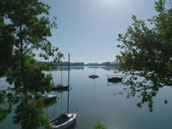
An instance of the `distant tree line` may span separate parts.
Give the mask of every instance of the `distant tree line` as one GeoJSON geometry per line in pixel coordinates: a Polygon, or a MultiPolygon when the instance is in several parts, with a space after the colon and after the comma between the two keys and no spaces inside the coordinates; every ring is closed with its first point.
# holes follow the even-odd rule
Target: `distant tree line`
{"type": "MultiPolygon", "coordinates": [[[[96,63],[89,63],[85,64],[84,62],[70,62],[70,66],[117,66],[117,63],[115,62],[110,62],[96,63]]],[[[68,62],[56,62],[58,63],[51,62],[47,62],[37,61],[37,65],[46,65],[44,64],[48,65],[47,64],[54,66],[68,66],[68,62]]]]}
{"type": "Polygon", "coordinates": [[[117,63],[115,62],[104,62],[102,63],[90,63],[84,65],[86,66],[117,66],[117,63]]]}

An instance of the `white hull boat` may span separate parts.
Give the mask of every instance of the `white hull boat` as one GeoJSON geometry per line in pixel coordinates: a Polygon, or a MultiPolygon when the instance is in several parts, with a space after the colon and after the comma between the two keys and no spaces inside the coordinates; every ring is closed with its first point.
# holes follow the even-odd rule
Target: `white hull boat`
{"type": "Polygon", "coordinates": [[[57,118],[54,119],[50,121],[52,128],[53,129],[65,129],[69,127],[74,123],[75,123],[77,115],[77,112],[73,112],[75,113],[65,113],[61,115],[57,118]]]}

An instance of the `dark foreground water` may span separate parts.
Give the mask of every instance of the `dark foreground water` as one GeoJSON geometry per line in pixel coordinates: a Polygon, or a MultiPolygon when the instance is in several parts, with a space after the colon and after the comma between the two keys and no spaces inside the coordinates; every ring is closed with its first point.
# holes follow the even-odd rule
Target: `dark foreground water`
{"type": "MultiPolygon", "coordinates": [[[[71,69],[70,79],[70,83],[72,88],[70,91],[70,111],[78,110],[78,115],[76,125],[70,129],[91,129],[97,122],[102,123],[109,129],[172,129],[172,89],[168,87],[163,87],[165,88],[160,89],[157,95],[153,100],[153,112],[149,112],[149,108],[146,102],[141,108],[136,107],[137,102],[141,101],[140,98],[134,97],[127,99],[126,94],[120,95],[113,95],[120,91],[125,87],[123,83],[112,84],[108,84],[107,79],[107,75],[114,75],[114,69],[104,68],[100,67],[95,70],[96,74],[99,75],[99,78],[92,80],[88,76],[94,73],[94,69],[86,67],[76,67],[75,69],[71,69]],[[166,105],[164,102],[164,99],[168,101],[166,105]]],[[[47,116],[54,117],[58,115],[67,111],[67,92],[52,92],[52,94],[57,94],[58,98],[56,103],[52,105],[45,107],[45,111],[47,116]]],[[[21,127],[13,124],[12,117],[15,114],[11,113],[8,117],[3,123],[0,123],[0,129],[18,129],[21,127]]],[[[56,84],[60,83],[61,79],[60,71],[52,71],[54,79],[54,83],[56,84]]],[[[63,84],[67,84],[67,72],[66,69],[63,73],[63,84]]],[[[0,83],[5,83],[2,79],[0,83]]]]}

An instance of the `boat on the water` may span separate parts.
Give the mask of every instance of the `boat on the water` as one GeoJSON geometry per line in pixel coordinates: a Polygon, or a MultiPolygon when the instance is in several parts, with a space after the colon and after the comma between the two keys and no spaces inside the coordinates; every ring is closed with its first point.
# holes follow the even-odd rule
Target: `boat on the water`
{"type": "Polygon", "coordinates": [[[90,75],[89,78],[94,79],[98,78],[99,76],[95,74],[95,66],[94,69],[94,74],[90,75]]]}
{"type": "Polygon", "coordinates": [[[58,95],[53,95],[49,94],[51,95],[43,95],[42,97],[43,99],[45,104],[49,103],[56,100],[57,96],[58,95]]]}
{"type": "Polygon", "coordinates": [[[70,53],[68,56],[68,85],[63,85],[62,82],[63,82],[62,79],[63,81],[62,76],[62,61],[61,64],[61,70],[60,68],[61,74],[61,84],[58,85],[53,87],[52,90],[53,91],[64,91],[69,90],[69,84],[70,70],[70,53]]]}
{"type": "Polygon", "coordinates": [[[72,112],[74,113],[65,113],[60,115],[59,117],[52,120],[50,122],[52,129],[65,129],[69,127],[76,122],[77,112],[72,112]]]}
{"type": "Polygon", "coordinates": [[[112,78],[108,78],[108,82],[117,83],[117,82],[121,82],[123,78],[119,77],[110,77],[112,78]]]}
{"type": "Polygon", "coordinates": [[[123,77],[121,76],[123,75],[112,75],[110,76],[109,74],[108,78],[108,82],[115,83],[122,82],[123,77]]]}
{"type": "MultiPolygon", "coordinates": [[[[63,113],[59,116],[51,120],[50,119],[51,128],[54,129],[66,129],[72,125],[76,122],[77,112],[70,112],[69,109],[69,91],[71,90],[68,90],[67,105],[67,113],[63,113]]],[[[67,86],[69,87],[65,87],[69,89],[70,84],[69,79],[70,76],[69,75],[70,71],[69,73],[70,69],[70,53],[68,56],[69,61],[67,62],[69,62],[68,69],[68,84],[67,86]]],[[[62,84],[61,87],[64,87],[62,84]]]]}
{"type": "Polygon", "coordinates": [[[89,78],[95,79],[99,77],[100,76],[96,75],[92,74],[94,75],[90,75],[89,78]]]}
{"type": "Polygon", "coordinates": [[[64,86],[66,85],[58,85],[52,88],[53,91],[60,91],[69,90],[69,86],[68,85],[64,86]]]}

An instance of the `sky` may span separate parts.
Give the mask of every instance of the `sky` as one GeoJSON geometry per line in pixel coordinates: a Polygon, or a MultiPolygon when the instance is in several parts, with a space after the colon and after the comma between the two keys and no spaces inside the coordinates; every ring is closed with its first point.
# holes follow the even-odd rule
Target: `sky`
{"type": "Polygon", "coordinates": [[[120,53],[120,49],[116,47],[119,42],[117,39],[119,34],[124,34],[127,30],[127,29],[132,23],[132,18],[131,20],[132,15],[136,15],[138,19],[146,20],[156,14],[154,7],[154,0],[41,0],[51,6],[50,13],[50,18],[56,15],[57,19],[57,29],[52,29],[52,36],[50,40],[54,46],[59,47],[60,51],[67,57],[68,52],[70,52],[72,62],[80,62],[91,63],[95,62],[99,63],[108,61],[112,62],[115,61],[116,55],[120,53]]]}

